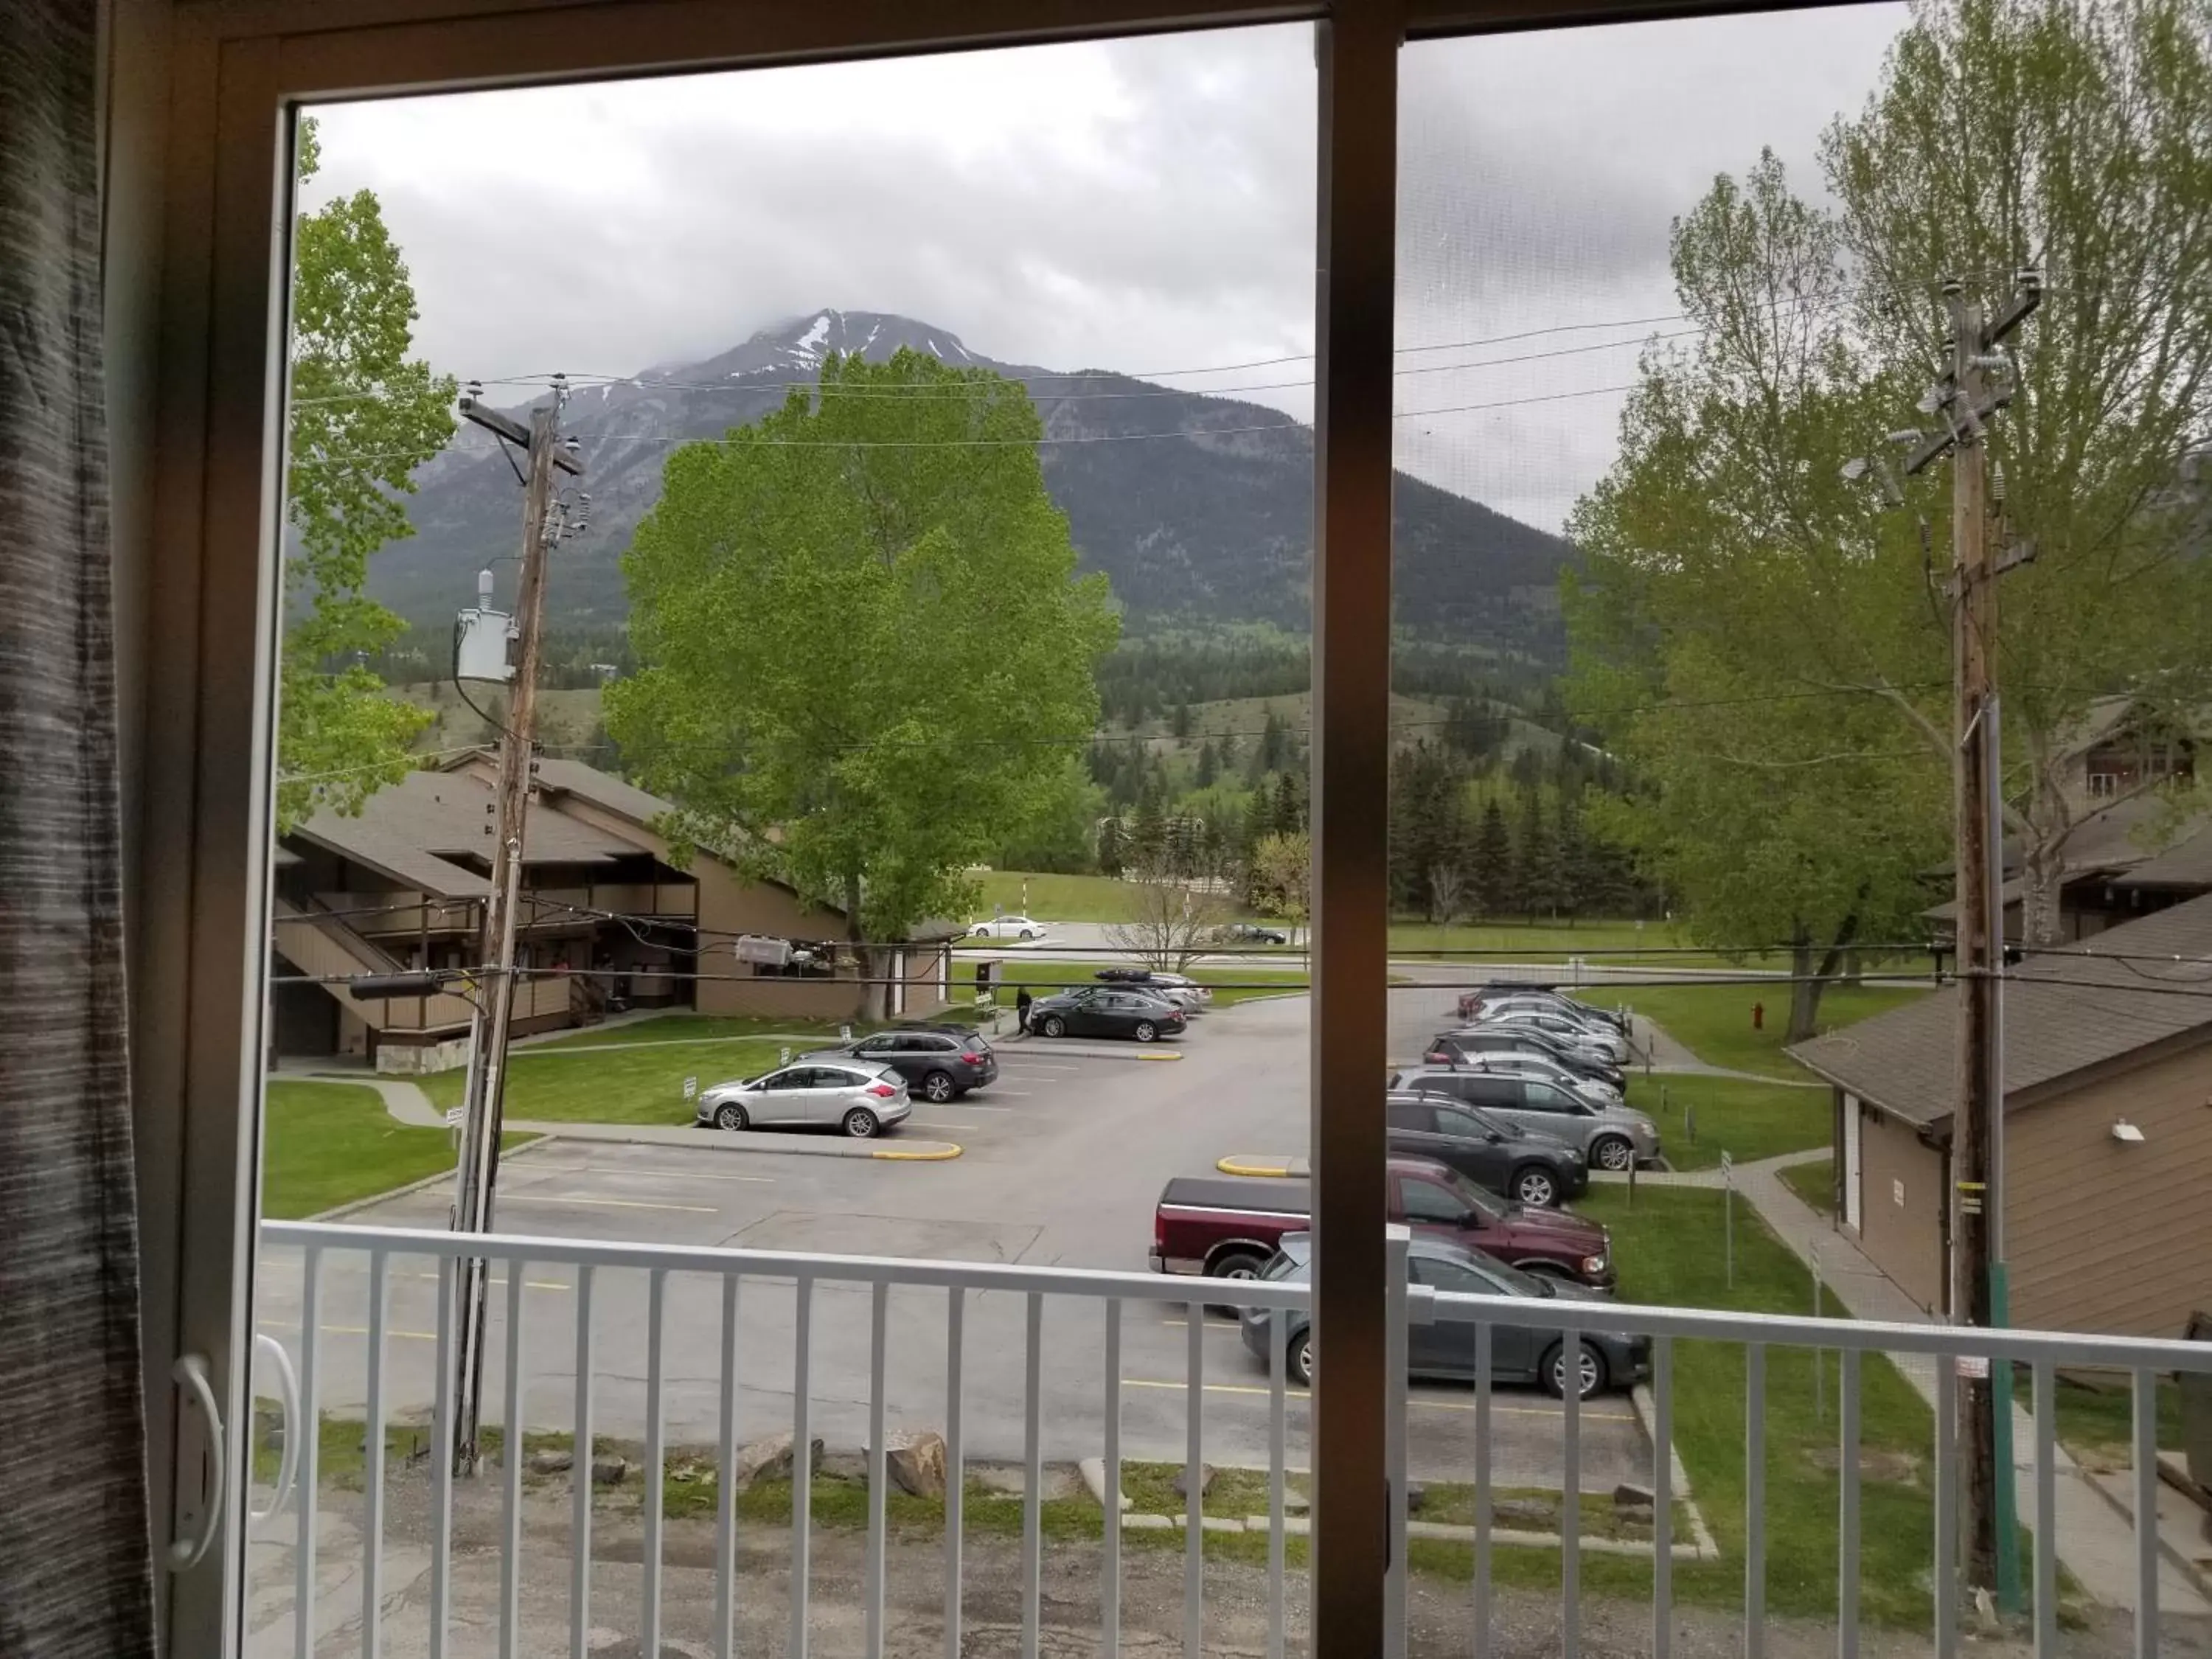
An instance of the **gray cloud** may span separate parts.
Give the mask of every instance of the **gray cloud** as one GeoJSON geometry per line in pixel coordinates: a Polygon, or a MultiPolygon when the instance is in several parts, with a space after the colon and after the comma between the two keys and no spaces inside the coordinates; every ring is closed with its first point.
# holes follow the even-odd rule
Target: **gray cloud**
{"type": "MultiPolygon", "coordinates": [[[[559,369],[618,374],[711,356],[774,319],[825,306],[906,313],[953,331],[983,354],[1014,362],[1146,373],[1309,352],[1313,337],[1314,72],[1310,32],[1298,27],[337,106],[322,112],[324,170],[307,196],[374,188],[412,266],[422,309],[417,345],[441,369],[489,379],[559,369]],[[535,143],[560,160],[550,176],[528,164],[535,143]]],[[[1771,143],[1805,178],[1820,125],[1865,97],[1901,6],[1419,43],[1403,56],[1400,342],[1414,346],[1672,312],[1665,263],[1668,226],[1722,170],[1739,170],[1771,143]]],[[[1618,395],[1401,421],[1401,456],[1419,474],[1550,527],[1610,460],[1618,395]]],[[[1410,411],[1574,392],[1629,380],[1642,333],[1632,327],[1404,357],[1405,368],[1488,363],[1401,377],[1399,407],[1410,411]],[[1494,360],[1595,345],[1536,362],[1494,360]]],[[[1176,380],[1198,388],[1304,379],[1309,364],[1176,380]]],[[[1249,395],[1305,417],[1310,394],[1295,386],[1249,395]]]]}

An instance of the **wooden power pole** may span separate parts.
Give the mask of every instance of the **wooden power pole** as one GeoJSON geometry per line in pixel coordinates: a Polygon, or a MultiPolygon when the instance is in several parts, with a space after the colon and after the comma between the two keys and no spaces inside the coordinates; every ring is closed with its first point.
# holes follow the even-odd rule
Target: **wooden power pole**
{"type": "MultiPolygon", "coordinates": [[[[503,1107],[505,1060],[517,987],[515,940],[525,833],[534,762],[534,726],[545,572],[551,547],[560,536],[562,509],[554,495],[555,469],[581,477],[581,464],[561,448],[559,428],[567,389],[556,382],[554,404],[533,410],[528,429],[471,398],[461,400],[461,414],[525,450],[528,457],[512,681],[500,743],[498,781],[492,807],[490,874],[479,954],[483,970],[476,996],[463,1115],[453,1231],[477,1233],[491,1230],[503,1107]]],[[[469,1257],[455,1262],[459,1340],[454,1349],[455,1467],[470,1473],[477,1466],[487,1273],[483,1260],[469,1257]]]]}
{"type": "MultiPolygon", "coordinates": [[[[1952,458],[1954,565],[1951,587],[1954,688],[1955,905],[1960,1009],[1955,1064],[1952,1152],[1950,1306],[1953,1322],[1986,1328],[2002,1322],[2002,1269],[1990,1247],[2004,1200],[1995,1150],[2002,1133],[2002,1065],[1999,1002],[2002,939],[2001,786],[1995,744],[1996,577],[2015,559],[1992,560],[1989,546],[1987,428],[2014,393],[2010,365],[1996,347],[2040,302],[2040,281],[2029,271],[2012,302],[1992,325],[1956,281],[1944,287],[1951,330],[1949,372],[1923,408],[1945,422],[1943,430],[1923,440],[1905,465],[1915,474],[1948,453],[1952,458]]],[[[1992,1388],[1990,1366],[1962,1367],[1959,1381],[1959,1485],[1967,1583],[2002,1590],[2010,1584],[2010,1389],[1992,1388]]]]}

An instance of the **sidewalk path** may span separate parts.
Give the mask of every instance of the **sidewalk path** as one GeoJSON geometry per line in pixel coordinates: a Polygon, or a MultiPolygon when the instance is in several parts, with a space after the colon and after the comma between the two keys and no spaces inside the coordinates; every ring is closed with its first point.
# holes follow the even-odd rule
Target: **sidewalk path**
{"type": "MultiPolygon", "coordinates": [[[[1931,1318],[1825,1217],[1816,1212],[1780,1182],[1779,1169],[1827,1155],[1818,1151],[1736,1165],[1734,1185],[1788,1247],[1810,1267],[1816,1259],[1820,1280],[1854,1318],[1869,1321],[1929,1324],[1931,1318]]],[[[2136,1556],[2132,1519],[2097,1488],[2062,1447],[2056,1448],[2055,1509],[2057,1556],[2089,1595],[2106,1605],[2132,1610],[2135,1602],[2136,1556]]],[[[2212,1601],[2168,1557],[2160,1557],[2159,1603],[2160,1613],[2192,1617],[2212,1615],[2212,1601]]],[[[2013,1426],[2018,1513],[2025,1527],[2034,1516],[2034,1431],[2027,1409],[2015,1404],[2013,1426]]],[[[1934,1358],[1896,1355],[1892,1361],[1933,1409],[1934,1358]]],[[[2194,1545],[2187,1534],[2166,1528],[2161,1535],[2185,1555],[2194,1545]]],[[[1718,1185],[1717,1170],[1677,1178],[1679,1184],[1718,1185]]]]}
{"type": "MultiPolygon", "coordinates": [[[[957,1143],[906,1135],[858,1139],[828,1133],[811,1134],[753,1130],[741,1135],[712,1133],[685,1125],[631,1125],[510,1119],[502,1125],[506,1131],[576,1140],[676,1146],[684,1150],[755,1154],[781,1153],[899,1161],[940,1161],[961,1156],[962,1149],[957,1143]]],[[[450,1127],[445,1115],[417,1085],[403,1079],[343,1073],[315,1075],[312,1080],[354,1083],[375,1089],[392,1118],[410,1127],[443,1129],[450,1127]]]]}

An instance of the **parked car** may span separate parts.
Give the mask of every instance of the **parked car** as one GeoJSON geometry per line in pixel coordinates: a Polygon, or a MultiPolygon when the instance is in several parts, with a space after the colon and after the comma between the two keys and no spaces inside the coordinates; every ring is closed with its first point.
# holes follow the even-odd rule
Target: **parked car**
{"type": "Polygon", "coordinates": [[[1455,1065],[1477,1054],[1537,1052],[1554,1060],[1575,1075],[1605,1083],[1617,1092],[1625,1093],[1627,1079],[1626,1070],[1611,1061],[1561,1041],[1548,1033],[1526,1026],[1475,1025],[1458,1030],[1440,1033],[1430,1042],[1424,1057],[1429,1065],[1455,1065]]]}
{"type": "MultiPolygon", "coordinates": [[[[1386,1218],[1408,1224],[1417,1234],[1461,1243],[1517,1267],[1608,1289],[1615,1281],[1608,1236],[1602,1226],[1565,1210],[1531,1208],[1505,1202],[1444,1165],[1428,1158],[1393,1156],[1386,1163],[1386,1218]]],[[[1150,1263],[1155,1272],[1249,1279],[1259,1274],[1287,1232],[1307,1231],[1310,1219],[1310,1183],[1303,1178],[1177,1177],[1168,1182],[1158,1203],[1150,1263]]]]}
{"type": "Polygon", "coordinates": [[[1172,1002],[1137,988],[1097,986],[1079,988],[1034,1000],[1030,1008],[1028,1030],[1046,1037],[1093,1036],[1128,1037],[1147,1043],[1163,1036],[1180,1036],[1187,1027],[1186,1010],[1172,1002]]]}
{"type": "Polygon", "coordinates": [[[1654,1164],[1661,1154],[1658,1128],[1647,1115],[1625,1107],[1601,1107],[1571,1091],[1544,1081],[1494,1075],[1457,1067],[1424,1067],[1394,1072],[1388,1083],[1394,1089],[1449,1096],[1526,1129],[1548,1134],[1581,1149],[1592,1166],[1615,1172],[1654,1164]]]}
{"type": "Polygon", "coordinates": [[[1218,928],[1214,937],[1222,944],[1252,944],[1281,945],[1288,944],[1288,935],[1281,931],[1253,922],[1232,922],[1218,928]]]}
{"type": "Polygon", "coordinates": [[[1587,1189],[1589,1164],[1582,1152],[1551,1137],[1534,1134],[1446,1097],[1394,1091],[1386,1100],[1389,1149],[1395,1154],[1432,1158],[1500,1195],[1534,1207],[1552,1206],[1587,1189]]]}
{"type": "MultiPolygon", "coordinates": [[[[1417,1236],[1408,1247],[1407,1270],[1411,1281],[1443,1292],[1606,1303],[1607,1293],[1550,1277],[1522,1273],[1477,1251],[1440,1239],[1417,1236]]],[[[1499,1323],[1492,1325],[1491,1382],[1534,1382],[1557,1398],[1564,1395],[1569,1370],[1559,1332],[1499,1323]]],[[[1581,1332],[1577,1394],[1585,1399],[1605,1389],[1627,1389],[1650,1375],[1650,1339],[1624,1333],[1581,1332]]],[[[1475,1382],[1472,1326],[1462,1322],[1440,1321],[1408,1326],[1408,1372],[1411,1376],[1475,1382]]],[[[1316,1358],[1309,1309],[1288,1313],[1285,1368],[1291,1379],[1311,1388],[1316,1358]]],[[[1259,1276],[1272,1282],[1304,1282],[1310,1273],[1311,1235],[1304,1231],[1285,1234],[1278,1252],[1259,1276]]],[[[1249,1352],[1272,1364],[1273,1310],[1240,1310],[1243,1338],[1249,1352]]]]}
{"type": "Polygon", "coordinates": [[[952,1100],[997,1080],[1000,1062],[994,1048],[980,1036],[966,1028],[945,1027],[925,1030],[888,1030],[836,1048],[802,1056],[802,1060],[855,1060],[896,1071],[906,1080],[910,1092],[938,1103],[952,1100]]]}
{"type": "Polygon", "coordinates": [[[1552,1054],[1524,1048],[1474,1052],[1451,1062],[1466,1069],[1497,1075],[1531,1077],[1566,1088],[1601,1106],[1620,1106],[1623,1102],[1622,1091],[1607,1081],[1573,1070],[1552,1054]]]}
{"type": "Polygon", "coordinates": [[[1170,972],[1137,967],[1111,967],[1097,970],[1093,977],[1105,983],[1141,989],[1183,1008],[1187,1013],[1199,1013],[1212,998],[1212,991],[1188,976],[1170,972]]]}
{"type": "Polygon", "coordinates": [[[1461,994],[1457,1000],[1458,1015],[1462,1020],[1474,1021],[1482,1006],[1516,998],[1541,1000],[1566,1012],[1596,1018],[1626,1032],[1628,1016],[1620,1008],[1608,1008],[1570,996],[1554,986],[1532,981],[1495,981],[1461,994]]]}
{"type": "Polygon", "coordinates": [[[1479,1013],[1477,1024],[1504,1029],[1543,1030],[1560,1039],[1565,1045],[1619,1066],[1626,1060],[1629,1053],[1626,1038],[1616,1029],[1543,1008],[1523,1006],[1504,1006],[1493,1009],[1487,1006],[1479,1013]]]}
{"type": "Polygon", "coordinates": [[[836,1127],[854,1138],[868,1138],[908,1118],[912,1102],[903,1077],[886,1066],[841,1058],[809,1058],[750,1079],[718,1084],[700,1092],[696,1111],[698,1124],[735,1132],[757,1127],[836,1127]]]}
{"type": "Polygon", "coordinates": [[[1048,930],[1044,923],[1023,915],[1002,915],[974,925],[969,931],[969,937],[1032,941],[1043,939],[1048,930]]]}

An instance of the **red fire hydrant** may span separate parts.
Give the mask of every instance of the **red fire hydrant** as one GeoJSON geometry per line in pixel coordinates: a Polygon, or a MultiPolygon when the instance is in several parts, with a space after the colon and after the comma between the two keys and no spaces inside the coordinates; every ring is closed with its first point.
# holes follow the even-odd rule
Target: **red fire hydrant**
{"type": "Polygon", "coordinates": [[[1763,1002],[1755,1002],[1752,1011],[1752,1020],[1753,1027],[1755,1031],[1763,1030],[1764,1008],[1763,1002]]]}

